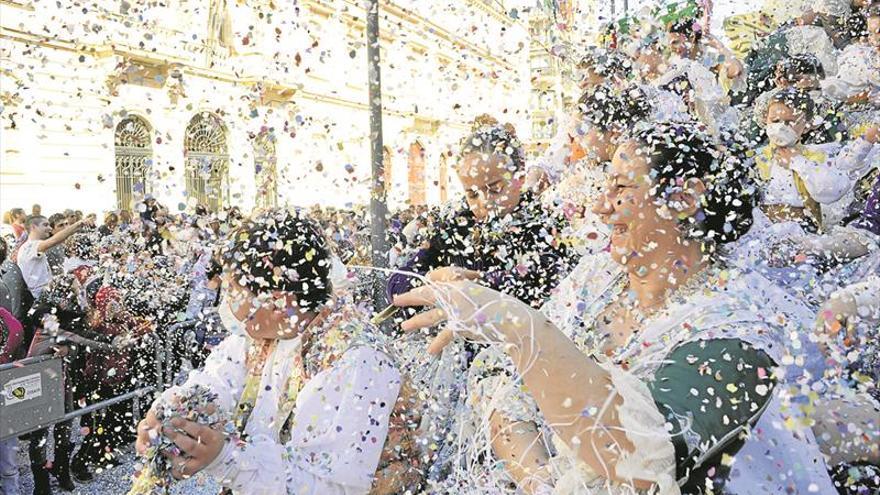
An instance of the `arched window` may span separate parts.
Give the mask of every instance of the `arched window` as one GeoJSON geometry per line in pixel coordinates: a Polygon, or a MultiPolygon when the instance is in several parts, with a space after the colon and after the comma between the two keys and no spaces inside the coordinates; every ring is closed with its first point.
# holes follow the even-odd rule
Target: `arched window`
{"type": "Polygon", "coordinates": [[[259,207],[268,208],[277,206],[277,169],[276,138],[274,132],[264,129],[253,140],[255,171],[257,190],[256,205],[259,207]]]}
{"type": "Polygon", "coordinates": [[[186,161],[186,189],[188,197],[195,197],[199,203],[205,206],[211,211],[218,211],[228,202],[229,194],[228,168],[229,162],[226,128],[218,117],[208,112],[203,112],[194,116],[187,127],[184,144],[186,161]]]}
{"type": "Polygon", "coordinates": [[[414,142],[409,146],[408,163],[408,172],[409,202],[411,206],[426,205],[425,182],[425,150],[419,142],[414,142]]]}
{"type": "Polygon", "coordinates": [[[149,124],[143,119],[134,115],[129,115],[117,124],[115,131],[115,161],[117,208],[121,210],[132,210],[133,201],[138,197],[143,197],[147,192],[147,174],[152,162],[151,132],[149,124]]]}

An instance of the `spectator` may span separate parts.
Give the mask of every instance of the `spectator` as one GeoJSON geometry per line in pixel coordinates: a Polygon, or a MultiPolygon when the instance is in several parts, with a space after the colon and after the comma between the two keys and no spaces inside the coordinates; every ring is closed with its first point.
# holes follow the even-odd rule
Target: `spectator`
{"type": "Polygon", "coordinates": [[[11,210],[11,215],[12,225],[14,232],[14,236],[16,240],[19,240],[26,231],[25,226],[26,216],[24,210],[20,208],[15,208],[11,210]]]}
{"type": "MultiPolygon", "coordinates": [[[[63,266],[65,259],[65,250],[63,245],[59,244],[46,251],[47,259],[53,276],[60,274],[63,270],[63,266]]],[[[64,215],[55,213],[49,217],[49,223],[52,229],[52,232],[59,232],[65,228],[68,224],[67,219],[64,215]]]]}
{"type": "Polygon", "coordinates": [[[0,236],[5,240],[6,244],[10,246],[14,246],[16,239],[14,230],[13,226],[12,215],[12,211],[7,211],[3,213],[2,223],[0,226],[0,236]]]}
{"type": "Polygon", "coordinates": [[[119,214],[119,226],[121,230],[127,230],[130,226],[132,222],[132,213],[128,210],[121,210],[119,214]]]}
{"type": "Polygon", "coordinates": [[[118,215],[114,212],[110,212],[105,215],[104,219],[104,223],[98,230],[102,237],[106,237],[112,234],[117,228],[119,223],[119,219],[118,215]]]}
{"type": "Polygon", "coordinates": [[[21,247],[18,252],[17,262],[28,288],[36,300],[52,279],[52,274],[46,253],[51,248],[59,245],[85,225],[92,225],[95,217],[91,215],[84,220],[76,222],[53,234],[47,218],[41,216],[31,217],[27,219],[28,239],[21,247]]]}
{"type": "MultiPolygon", "coordinates": [[[[17,464],[18,458],[18,437],[13,437],[0,441],[0,493],[7,495],[20,495],[19,482],[19,473],[17,464]]],[[[0,307],[0,365],[5,364],[14,360],[22,344],[24,335],[22,325],[6,308],[0,307]]],[[[0,239],[0,249],[5,250],[5,243],[0,239]]]]}

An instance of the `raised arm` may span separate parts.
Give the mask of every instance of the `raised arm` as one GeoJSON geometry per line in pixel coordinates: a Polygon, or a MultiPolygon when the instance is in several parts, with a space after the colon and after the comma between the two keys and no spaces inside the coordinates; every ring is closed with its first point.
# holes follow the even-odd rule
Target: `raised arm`
{"type": "Polygon", "coordinates": [[[68,238],[80,230],[84,225],[94,225],[95,215],[91,214],[84,219],[76,222],[68,226],[39,243],[37,247],[38,252],[43,253],[52,248],[64,242],[68,238]]]}
{"type": "MultiPolygon", "coordinates": [[[[559,436],[592,470],[608,479],[631,484],[637,488],[646,489],[656,484],[667,485],[674,484],[674,450],[663,428],[664,418],[652,403],[646,386],[636,380],[628,382],[628,386],[637,388],[640,395],[634,395],[646,412],[642,419],[651,415],[655,424],[639,428],[637,433],[626,430],[617,411],[625,400],[618,392],[614,376],[619,370],[612,366],[603,366],[586,356],[557,328],[544,316],[521,301],[470,282],[455,282],[416,289],[395,299],[395,304],[401,306],[438,306],[438,308],[418,315],[404,323],[403,328],[408,331],[432,326],[445,319],[449,311],[457,314],[456,322],[471,326],[480,321],[480,332],[489,331],[491,335],[470,333],[458,325],[458,333],[468,335],[475,340],[494,340],[506,343],[505,347],[548,422],[559,436]],[[633,435],[652,437],[665,447],[654,452],[654,458],[634,463],[631,455],[635,448],[631,439],[633,435]],[[665,468],[647,465],[666,464],[665,468]]],[[[452,340],[452,330],[445,330],[437,339],[452,340]]]]}
{"type": "MultiPolygon", "coordinates": [[[[404,331],[435,325],[453,313],[449,326],[468,339],[500,342],[512,360],[545,418],[562,441],[595,472],[609,480],[644,490],[656,485],[662,493],[676,492],[679,478],[700,484],[707,476],[699,467],[718,466],[719,457],[739,450],[736,432],[752,425],[768,402],[774,385],[770,368],[774,365],[767,355],[739,339],[720,339],[691,342],[672,349],[647,382],[613,363],[588,357],[541,313],[510,297],[468,282],[456,282],[417,289],[394,300],[397,305],[434,305],[435,309],[420,314],[404,323],[404,331]],[[685,425],[679,425],[677,417],[700,416],[688,431],[700,437],[696,443],[680,434],[685,425]],[[717,404],[716,399],[723,404],[708,412],[703,405],[708,399],[717,404]],[[724,383],[715,383],[717,376],[724,376],[724,383]],[[750,404],[746,409],[730,404],[750,404]]],[[[451,338],[452,330],[445,330],[437,339],[451,338]]]]}

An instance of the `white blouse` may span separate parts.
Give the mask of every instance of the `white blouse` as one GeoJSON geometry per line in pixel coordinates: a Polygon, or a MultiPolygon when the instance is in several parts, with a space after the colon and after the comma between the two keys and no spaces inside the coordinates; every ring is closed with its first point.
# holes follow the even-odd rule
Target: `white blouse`
{"type": "MultiPolygon", "coordinates": [[[[845,163],[852,159],[842,152],[839,144],[831,143],[820,145],[803,145],[804,154],[792,157],[787,170],[773,158],[769,159],[770,173],[769,183],[765,183],[765,204],[803,207],[803,201],[795,188],[791,171],[795,171],[803,181],[807,191],[812,199],[821,204],[826,205],[836,202],[845,196],[853,187],[855,179],[851,178],[845,163]],[[817,162],[807,157],[819,156],[825,158],[817,162]],[[785,184],[787,178],[791,185],[785,184]]],[[[758,151],[759,155],[765,154],[763,149],[758,151]]]]}
{"type": "Polygon", "coordinates": [[[840,100],[845,100],[866,90],[869,92],[869,101],[874,102],[875,107],[880,106],[880,82],[880,50],[865,44],[857,43],[848,46],[841,52],[838,59],[839,71],[836,76],[827,78],[821,82],[823,91],[831,97],[840,100]]]}
{"type": "Polygon", "coordinates": [[[790,170],[774,164],[771,170],[771,175],[764,188],[764,203],[768,205],[785,205],[799,208],[804,206],[803,201],[795,186],[793,174],[790,170]]]}
{"type": "MultiPolygon", "coordinates": [[[[247,441],[242,447],[229,442],[205,472],[238,494],[270,495],[289,494],[351,495],[369,493],[387,435],[389,418],[395,404],[401,382],[401,375],[388,356],[368,346],[353,347],[329,368],[313,376],[298,394],[292,417],[290,441],[286,444],[279,443],[279,433],[286,418],[276,418],[280,394],[286,391],[285,385],[301,353],[300,339],[282,340],[264,366],[257,398],[246,426],[247,441]]],[[[233,335],[223,341],[210,355],[203,369],[192,371],[184,385],[171,388],[162,394],[166,397],[181,389],[198,384],[208,387],[218,395],[216,402],[221,409],[233,411],[242,393],[246,377],[246,357],[253,340],[247,336],[233,335]]]]}

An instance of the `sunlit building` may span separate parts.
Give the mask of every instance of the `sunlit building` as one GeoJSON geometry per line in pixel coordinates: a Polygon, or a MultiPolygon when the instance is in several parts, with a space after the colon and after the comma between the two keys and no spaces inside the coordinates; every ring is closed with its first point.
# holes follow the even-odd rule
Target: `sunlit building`
{"type": "MultiPolygon", "coordinates": [[[[95,212],[128,207],[148,193],[178,212],[201,203],[215,210],[230,205],[355,205],[369,202],[370,157],[364,2],[349,0],[307,0],[296,2],[269,0],[96,0],[90,1],[0,0],[0,210],[40,203],[48,213],[70,207],[95,212]]],[[[506,2],[401,0],[381,3],[380,13],[385,160],[391,206],[438,203],[455,194],[454,151],[476,114],[488,113],[517,126],[525,140],[530,140],[530,47],[527,20],[506,2]]]]}

